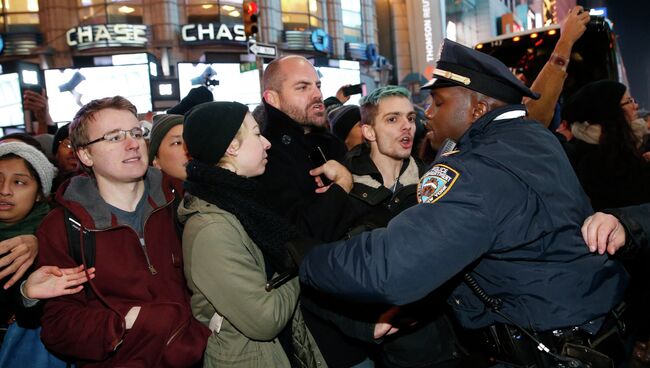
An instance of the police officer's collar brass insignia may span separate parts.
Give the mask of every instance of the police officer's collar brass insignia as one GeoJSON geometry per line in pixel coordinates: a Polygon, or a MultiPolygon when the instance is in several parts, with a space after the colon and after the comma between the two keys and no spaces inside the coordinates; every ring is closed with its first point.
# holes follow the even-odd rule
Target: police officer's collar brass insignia
{"type": "Polygon", "coordinates": [[[458,171],[444,164],[436,164],[423,176],[418,185],[417,190],[417,195],[418,203],[434,203],[443,197],[452,187],[460,175],[458,171]]]}
{"type": "Polygon", "coordinates": [[[457,153],[461,151],[457,150],[451,150],[453,151],[446,152],[442,154],[441,155],[441,156],[446,157],[457,153]]]}

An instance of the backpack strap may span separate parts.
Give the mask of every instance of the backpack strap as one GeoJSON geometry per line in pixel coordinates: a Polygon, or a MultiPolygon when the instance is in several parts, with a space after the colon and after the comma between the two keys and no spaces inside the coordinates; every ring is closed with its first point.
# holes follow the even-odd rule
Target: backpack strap
{"type": "Polygon", "coordinates": [[[68,241],[68,251],[70,255],[78,265],[84,264],[83,260],[85,257],[85,266],[87,269],[93,267],[95,263],[95,255],[96,251],[95,242],[95,237],[93,233],[87,230],[83,230],[80,222],[76,217],[72,215],[68,209],[64,208],[65,224],[68,241]],[[80,232],[83,231],[83,256],[82,258],[81,243],[81,239],[80,232]]]}

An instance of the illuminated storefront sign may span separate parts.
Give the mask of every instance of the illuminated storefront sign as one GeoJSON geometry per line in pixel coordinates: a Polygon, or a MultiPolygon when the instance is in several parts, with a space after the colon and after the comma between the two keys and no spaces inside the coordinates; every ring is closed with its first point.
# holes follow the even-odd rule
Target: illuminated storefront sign
{"type": "Polygon", "coordinates": [[[431,17],[431,0],[423,0],[422,3],[423,27],[425,46],[426,62],[433,62],[435,58],[434,53],[435,48],[434,46],[433,27],[431,17]]]}
{"type": "Polygon", "coordinates": [[[78,50],[94,48],[119,47],[145,47],[147,42],[147,26],[140,24],[101,24],[97,25],[91,25],[75,27],[70,29],[66,32],[66,39],[69,46],[78,50]]]}
{"type": "Polygon", "coordinates": [[[207,24],[186,24],[181,27],[181,40],[186,43],[191,43],[213,41],[224,41],[245,42],[246,38],[243,24],[230,25],[215,23],[211,23],[207,24]]]}

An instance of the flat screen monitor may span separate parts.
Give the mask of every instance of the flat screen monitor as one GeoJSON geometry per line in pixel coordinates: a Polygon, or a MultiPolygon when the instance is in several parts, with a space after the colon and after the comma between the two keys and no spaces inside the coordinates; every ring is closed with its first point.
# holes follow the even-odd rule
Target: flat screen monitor
{"type": "MultiPolygon", "coordinates": [[[[353,69],[326,67],[316,67],[321,76],[321,89],[324,99],[335,95],[340,87],[346,85],[353,85],[361,83],[360,69],[353,69]]],[[[349,101],[345,103],[358,105],[362,94],[354,94],[356,95],[351,95],[349,101]]]]}
{"type": "Polygon", "coordinates": [[[127,65],[63,69],[55,69],[45,70],[45,79],[49,103],[50,114],[55,122],[72,120],[80,107],[94,99],[119,95],[124,97],[136,106],[138,113],[145,113],[152,110],[149,70],[147,63],[139,65],[127,65]]]}
{"type": "Polygon", "coordinates": [[[22,99],[18,73],[9,73],[7,74],[0,74],[0,127],[16,126],[24,124],[24,118],[22,104],[22,99]]]}
{"type": "Polygon", "coordinates": [[[257,69],[252,70],[240,73],[240,64],[236,63],[215,63],[211,64],[197,63],[178,63],[178,72],[180,92],[180,98],[185,97],[191,89],[204,84],[208,81],[209,87],[212,91],[215,101],[236,101],[248,105],[251,112],[261,101],[259,77],[259,73],[257,69]]]}

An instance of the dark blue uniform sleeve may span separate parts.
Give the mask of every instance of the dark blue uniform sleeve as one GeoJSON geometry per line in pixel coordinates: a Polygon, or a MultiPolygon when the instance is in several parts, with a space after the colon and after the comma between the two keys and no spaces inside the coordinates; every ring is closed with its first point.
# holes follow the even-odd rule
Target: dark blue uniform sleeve
{"type": "MultiPolygon", "coordinates": [[[[300,269],[300,279],[306,284],[329,293],[354,300],[401,305],[421,299],[489,250],[493,242],[494,226],[488,214],[481,190],[481,183],[456,165],[455,170],[458,174],[455,181],[447,183],[447,190],[438,192],[433,203],[421,203],[403,212],[392,220],[386,228],[363,233],[350,239],[315,247],[304,260],[300,269]]],[[[425,180],[430,172],[421,179],[421,185],[425,180]]]]}

